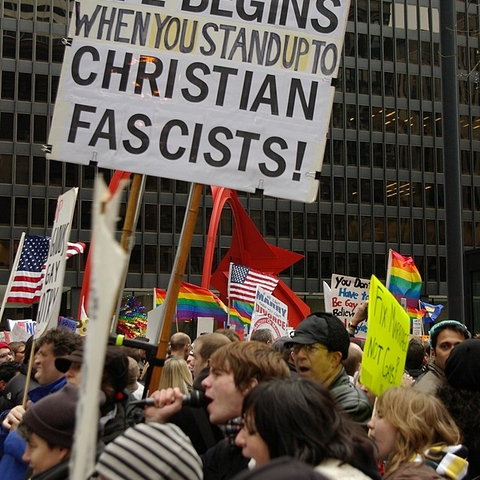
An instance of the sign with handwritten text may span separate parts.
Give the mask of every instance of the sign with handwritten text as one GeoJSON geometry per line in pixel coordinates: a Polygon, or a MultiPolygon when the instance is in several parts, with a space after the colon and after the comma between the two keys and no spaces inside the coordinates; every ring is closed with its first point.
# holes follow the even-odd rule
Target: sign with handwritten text
{"type": "Polygon", "coordinates": [[[409,341],[410,327],[410,318],[395,298],[376,277],[372,276],[370,281],[368,319],[368,333],[364,348],[360,381],[377,396],[390,387],[401,385],[409,341]]]}
{"type": "MultiPolygon", "coordinates": [[[[338,274],[332,274],[331,283],[331,312],[343,321],[345,327],[353,317],[359,304],[368,300],[368,295],[370,280],[338,274]]],[[[360,325],[355,336],[361,338],[366,338],[366,325],[360,325]]]]}

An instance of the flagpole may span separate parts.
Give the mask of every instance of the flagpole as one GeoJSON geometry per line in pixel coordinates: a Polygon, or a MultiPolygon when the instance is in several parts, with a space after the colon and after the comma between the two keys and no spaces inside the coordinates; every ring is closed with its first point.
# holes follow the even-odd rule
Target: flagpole
{"type": "MultiPolygon", "coordinates": [[[[124,223],[120,244],[130,258],[130,255],[135,243],[135,233],[146,181],[146,175],[134,174],[132,180],[131,186],[124,223]]],[[[123,292],[128,272],[129,262],[127,262],[123,273],[119,291],[117,295],[117,301],[111,325],[111,333],[115,334],[118,321],[119,313],[123,297],[123,292]]]]}
{"type": "Polygon", "coordinates": [[[10,276],[0,309],[0,321],[2,320],[8,297],[14,280],[15,276],[20,260],[24,242],[25,236],[25,232],[22,233],[17,250],[13,266],[11,270],[10,276]]]}
{"type": "Polygon", "coordinates": [[[389,249],[389,253],[387,267],[387,272],[386,281],[385,285],[387,289],[389,289],[390,283],[391,272],[392,258],[392,249],[389,249]]]}
{"type": "MultiPolygon", "coordinates": [[[[176,254],[172,272],[167,290],[163,314],[162,329],[160,337],[158,341],[157,358],[165,358],[169,340],[179,292],[181,283],[183,279],[192,238],[198,214],[200,203],[203,191],[203,184],[192,183],[190,189],[189,197],[181,234],[176,254]]],[[[157,389],[160,379],[162,370],[160,366],[155,366],[150,381],[150,385],[157,389]]]]}
{"type": "Polygon", "coordinates": [[[230,318],[231,306],[230,291],[231,275],[233,262],[230,262],[229,267],[228,284],[227,288],[228,302],[228,306],[227,323],[227,327],[230,328],[230,318]]]}

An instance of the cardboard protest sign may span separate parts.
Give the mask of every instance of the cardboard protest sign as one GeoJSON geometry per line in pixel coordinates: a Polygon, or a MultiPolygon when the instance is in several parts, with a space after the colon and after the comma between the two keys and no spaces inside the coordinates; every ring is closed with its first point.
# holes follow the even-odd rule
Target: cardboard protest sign
{"type": "MultiPolygon", "coordinates": [[[[368,301],[370,280],[342,275],[336,274],[332,274],[331,281],[331,312],[342,320],[347,327],[349,321],[353,318],[357,307],[363,302],[368,301]]],[[[355,336],[358,338],[366,338],[367,327],[364,321],[358,327],[355,336]]]]}
{"type": "Polygon", "coordinates": [[[258,188],[272,196],[310,202],[316,199],[334,94],[331,80],[337,76],[350,4],[349,0],[304,2],[302,7],[292,2],[279,3],[273,0],[253,2],[202,0],[163,0],[152,2],[131,1],[83,0],[75,3],[47,149],[47,158],[83,164],[95,163],[100,167],[165,177],[253,192],[258,188]]]}
{"type": "Polygon", "coordinates": [[[8,320],[10,331],[10,341],[27,341],[30,336],[34,335],[35,332],[36,322],[30,319],[28,320],[8,320]]]}
{"type": "Polygon", "coordinates": [[[266,328],[272,332],[274,340],[282,336],[287,335],[288,321],[288,306],[261,287],[257,287],[257,289],[251,322],[250,335],[259,328],[266,328]]]}
{"type": "Polygon", "coordinates": [[[57,326],[61,304],[61,300],[67,257],[66,255],[78,190],[78,188],[73,188],[64,194],[59,196],[57,204],[47,260],[44,281],[36,318],[35,339],[40,338],[44,332],[57,326]]]}
{"type": "Polygon", "coordinates": [[[390,387],[401,385],[409,341],[410,327],[410,319],[396,299],[376,277],[372,275],[370,283],[368,315],[368,332],[363,354],[360,381],[377,396],[390,387]]]}
{"type": "Polygon", "coordinates": [[[122,188],[118,189],[110,200],[105,183],[98,177],[95,184],[94,201],[93,234],[94,240],[91,247],[93,256],[88,308],[89,317],[88,332],[85,343],[82,370],[82,379],[80,389],[80,400],[77,409],[77,418],[73,452],[70,462],[70,480],[83,480],[92,474],[95,462],[95,455],[99,409],[99,399],[102,375],[111,322],[116,303],[117,296],[123,278],[122,274],[128,261],[128,255],[115,239],[116,223],[118,217],[122,188]]]}

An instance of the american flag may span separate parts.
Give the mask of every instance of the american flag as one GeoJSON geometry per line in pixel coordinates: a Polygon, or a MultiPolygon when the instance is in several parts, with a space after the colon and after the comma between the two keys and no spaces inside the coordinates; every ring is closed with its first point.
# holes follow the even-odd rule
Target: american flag
{"type": "MultiPolygon", "coordinates": [[[[44,236],[26,236],[24,242],[17,270],[14,277],[12,285],[7,298],[7,303],[16,303],[31,304],[39,302],[45,274],[45,270],[50,244],[50,237],[44,236]]],[[[85,248],[85,244],[81,242],[75,243],[68,242],[68,248],[65,256],[68,258],[79,253],[83,253],[85,248]]]]}
{"type": "Polygon", "coordinates": [[[276,287],[279,280],[269,275],[241,265],[231,264],[230,275],[228,287],[229,300],[238,300],[253,303],[255,302],[255,298],[257,286],[260,286],[271,294],[276,287]]]}

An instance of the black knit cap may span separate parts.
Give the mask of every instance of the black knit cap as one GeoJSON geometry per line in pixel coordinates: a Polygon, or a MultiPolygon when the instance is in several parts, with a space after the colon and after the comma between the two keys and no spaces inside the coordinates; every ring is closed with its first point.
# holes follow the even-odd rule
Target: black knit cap
{"type": "Polygon", "coordinates": [[[71,449],[73,444],[73,440],[75,428],[76,412],[76,407],[78,399],[78,389],[72,385],[67,385],[58,392],[48,395],[31,406],[27,410],[23,416],[22,422],[37,435],[52,445],[71,449]]]}
{"type": "Polygon", "coordinates": [[[342,359],[347,359],[350,341],[349,335],[344,326],[339,318],[329,313],[323,312],[315,312],[303,320],[291,336],[291,340],[290,344],[298,344],[307,345],[317,343],[324,345],[332,352],[339,351],[342,355],[342,359]]]}
{"type": "Polygon", "coordinates": [[[115,390],[116,393],[122,392],[126,387],[128,383],[128,369],[129,365],[128,361],[128,357],[121,347],[112,345],[107,346],[103,377],[110,383],[115,390]]]}
{"type": "Polygon", "coordinates": [[[480,339],[469,339],[455,346],[446,361],[445,372],[449,385],[460,390],[466,390],[476,392],[480,392],[480,339]]]}

